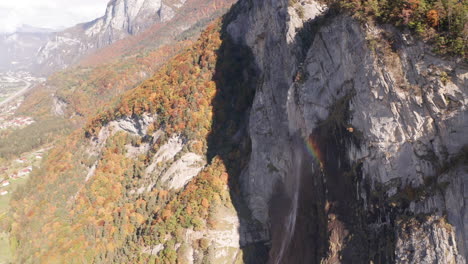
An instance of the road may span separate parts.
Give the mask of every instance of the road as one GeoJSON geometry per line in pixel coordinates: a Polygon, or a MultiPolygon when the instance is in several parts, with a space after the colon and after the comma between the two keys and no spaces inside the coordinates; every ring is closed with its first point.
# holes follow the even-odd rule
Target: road
{"type": "Polygon", "coordinates": [[[0,107],[1,107],[9,103],[14,100],[18,97],[21,96],[29,90],[32,86],[32,85],[29,81],[22,79],[17,79],[22,81],[26,84],[24,88],[12,95],[6,99],[4,101],[0,102],[0,107]]]}

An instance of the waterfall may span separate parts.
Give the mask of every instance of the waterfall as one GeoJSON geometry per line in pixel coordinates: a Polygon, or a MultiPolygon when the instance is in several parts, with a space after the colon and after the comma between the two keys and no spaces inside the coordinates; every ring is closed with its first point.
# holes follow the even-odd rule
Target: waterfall
{"type": "Polygon", "coordinates": [[[285,230],[284,238],[281,243],[279,252],[274,263],[276,264],[280,264],[284,254],[287,248],[290,244],[294,234],[296,226],[297,214],[298,214],[299,202],[300,190],[303,162],[304,153],[302,140],[300,136],[295,136],[293,142],[293,160],[291,169],[289,177],[285,179],[285,183],[286,189],[291,198],[291,206],[288,215],[284,224],[285,230]]]}

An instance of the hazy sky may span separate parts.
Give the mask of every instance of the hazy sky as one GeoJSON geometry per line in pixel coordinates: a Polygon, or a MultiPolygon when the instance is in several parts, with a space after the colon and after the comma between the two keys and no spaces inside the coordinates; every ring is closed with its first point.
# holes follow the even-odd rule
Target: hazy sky
{"type": "Polygon", "coordinates": [[[0,0],[0,32],[12,32],[22,24],[26,24],[37,27],[45,27],[54,29],[68,27],[81,22],[85,22],[104,15],[108,0],[0,0]]]}

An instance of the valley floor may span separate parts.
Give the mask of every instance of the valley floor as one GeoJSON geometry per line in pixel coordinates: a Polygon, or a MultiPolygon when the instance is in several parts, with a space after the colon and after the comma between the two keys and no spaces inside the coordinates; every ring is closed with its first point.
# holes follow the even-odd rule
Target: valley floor
{"type": "Polygon", "coordinates": [[[8,72],[6,73],[0,73],[0,107],[6,106],[7,104],[12,102],[16,99],[21,96],[29,90],[36,83],[44,81],[44,79],[31,76],[28,72],[8,72]]]}

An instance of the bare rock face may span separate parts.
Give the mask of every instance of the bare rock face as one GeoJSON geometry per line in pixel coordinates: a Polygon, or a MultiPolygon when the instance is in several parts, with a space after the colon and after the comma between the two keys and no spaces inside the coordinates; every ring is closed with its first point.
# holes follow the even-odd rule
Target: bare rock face
{"type": "MultiPolygon", "coordinates": [[[[131,190],[132,194],[135,193],[149,192],[157,184],[164,185],[167,189],[180,190],[191,180],[206,166],[206,160],[199,155],[186,150],[187,146],[187,142],[177,135],[172,135],[167,142],[159,147],[151,162],[145,169],[145,176],[138,190],[131,190]]],[[[124,117],[110,122],[101,129],[98,135],[92,138],[86,148],[90,157],[98,158],[101,155],[106,143],[111,137],[117,133],[123,133],[141,141],[145,138],[151,138],[151,140],[141,143],[137,147],[130,144],[126,145],[127,157],[137,159],[139,155],[148,153],[155,146],[155,142],[161,139],[164,133],[160,130],[148,135],[148,127],[158,119],[156,115],[145,114],[139,117],[124,117]]],[[[92,177],[96,168],[101,165],[97,162],[90,168],[86,168],[89,172],[86,178],[86,182],[92,177]]]]}
{"type": "Polygon", "coordinates": [[[444,220],[431,217],[420,222],[414,219],[412,219],[404,223],[400,223],[400,228],[398,231],[398,235],[396,255],[396,263],[463,263],[464,261],[458,254],[456,244],[454,231],[451,225],[447,224],[444,220]]]}
{"type": "Polygon", "coordinates": [[[75,63],[84,55],[88,54],[93,51],[111,44],[126,37],[140,33],[147,29],[156,23],[163,23],[168,21],[174,17],[175,13],[174,8],[181,8],[186,1],[180,1],[179,5],[167,4],[161,0],[113,0],[109,2],[104,16],[88,23],[80,24],[51,36],[49,41],[38,50],[36,70],[41,73],[49,73],[53,71],[62,69],[71,64],[75,63]]]}
{"type": "Polygon", "coordinates": [[[363,25],[349,17],[340,15],[315,1],[303,1],[291,5],[286,1],[242,1],[238,18],[227,27],[233,39],[251,48],[260,72],[261,82],[258,86],[250,117],[250,135],[252,142],[252,152],[248,169],[243,177],[243,191],[253,216],[267,227],[271,225],[272,245],[269,263],[338,263],[396,262],[401,263],[465,263],[468,253],[466,204],[468,193],[465,187],[468,176],[466,168],[468,136],[467,106],[468,102],[468,66],[455,59],[443,59],[429,52],[431,49],[412,37],[410,32],[402,32],[390,26],[363,25]],[[405,219],[410,223],[422,218],[418,224],[411,224],[405,229],[400,224],[405,219]],[[280,212],[276,212],[279,204],[286,204],[280,212]],[[417,257],[427,253],[427,259],[417,257]],[[446,228],[439,221],[447,221],[446,228]]]}
{"type": "Polygon", "coordinates": [[[130,34],[135,34],[147,28],[156,22],[161,20],[158,12],[161,10],[162,4],[161,0],[113,0],[108,5],[104,16],[92,22],[85,30],[85,34],[90,37],[97,36],[99,45],[104,45],[109,44],[130,34]]]}
{"type": "Polygon", "coordinates": [[[53,102],[52,113],[56,115],[57,116],[64,116],[66,112],[68,104],[66,101],[58,97],[54,96],[53,98],[53,102]]]}

